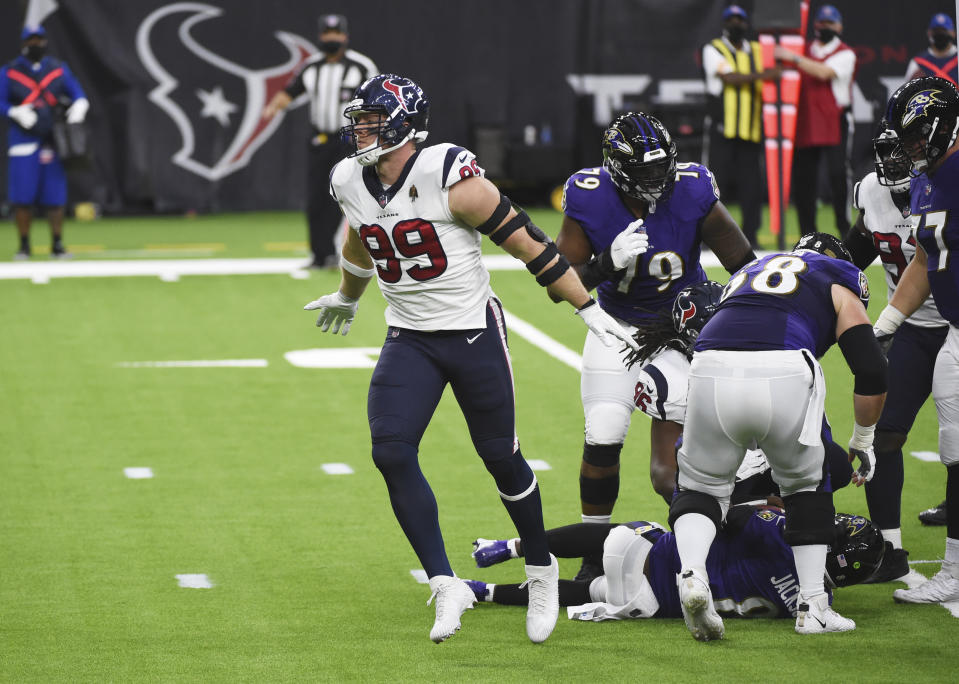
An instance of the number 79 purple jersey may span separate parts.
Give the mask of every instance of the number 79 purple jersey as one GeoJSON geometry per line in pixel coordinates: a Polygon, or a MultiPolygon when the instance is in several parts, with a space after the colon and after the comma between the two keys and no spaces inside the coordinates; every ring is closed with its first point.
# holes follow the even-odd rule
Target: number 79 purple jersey
{"type": "Polygon", "coordinates": [[[347,158],[338,163],[331,174],[330,192],[339,203],[352,230],[356,231],[375,263],[380,288],[388,304],[385,316],[388,326],[425,331],[477,329],[486,327],[486,306],[492,294],[488,272],[482,261],[481,236],[475,229],[456,220],[449,209],[448,194],[451,186],[467,178],[485,175],[473,154],[463,148],[445,143],[419,150],[411,157],[394,185],[384,189],[372,166],[362,167],[355,159],[347,158]]]}
{"type": "MultiPolygon", "coordinates": [[[[702,221],[720,197],[712,174],[706,167],[691,163],[679,163],[676,180],[669,197],[656,203],[656,210],[646,217],[644,225],[649,238],[649,249],[626,268],[622,278],[604,282],[597,287],[599,304],[610,314],[624,321],[637,325],[658,317],[658,312],[670,310],[676,294],[685,286],[706,280],[706,275],[700,264],[702,221]]],[[[624,228],[636,218],[626,205],[605,169],[598,167],[583,169],[573,174],[565,184],[563,205],[565,214],[579,223],[590,243],[594,254],[602,252],[624,228]]]]}

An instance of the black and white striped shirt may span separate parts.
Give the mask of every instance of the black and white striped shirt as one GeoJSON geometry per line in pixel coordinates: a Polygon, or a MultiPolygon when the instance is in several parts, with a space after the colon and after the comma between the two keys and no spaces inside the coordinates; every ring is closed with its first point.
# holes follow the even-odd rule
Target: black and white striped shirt
{"type": "Polygon", "coordinates": [[[285,90],[290,97],[295,99],[305,94],[309,100],[311,124],[317,133],[335,134],[346,122],[343,116],[344,106],[350,99],[355,89],[367,79],[379,73],[375,64],[365,55],[348,49],[338,62],[328,62],[326,55],[321,53],[309,59],[287,86],[285,90]]]}

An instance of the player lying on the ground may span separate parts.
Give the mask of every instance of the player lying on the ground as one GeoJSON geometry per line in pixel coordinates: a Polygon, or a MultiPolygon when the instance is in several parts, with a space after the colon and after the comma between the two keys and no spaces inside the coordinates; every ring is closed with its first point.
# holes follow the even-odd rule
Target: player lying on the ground
{"type": "MultiPolygon", "coordinates": [[[[592,620],[639,618],[682,618],[676,577],[681,565],[674,535],[655,522],[635,521],[624,525],[581,523],[547,530],[550,551],[557,557],[573,558],[602,553],[604,574],[590,581],[560,580],[560,604],[568,607],[569,619],[592,620]]],[[[742,505],[731,508],[725,524],[713,543],[706,563],[716,610],[724,617],[771,618],[794,618],[797,613],[799,585],[791,546],[784,539],[785,517],[779,509],[742,505]]],[[[885,546],[879,529],[864,517],[840,513],[835,515],[833,546],[827,557],[826,583],[831,602],[831,588],[863,583],[880,565],[885,546]]],[[[487,567],[524,554],[519,539],[499,540],[477,539],[473,555],[479,567],[487,567]]],[[[523,584],[490,584],[474,580],[467,581],[480,601],[511,605],[526,605],[528,593],[523,584]]]]}

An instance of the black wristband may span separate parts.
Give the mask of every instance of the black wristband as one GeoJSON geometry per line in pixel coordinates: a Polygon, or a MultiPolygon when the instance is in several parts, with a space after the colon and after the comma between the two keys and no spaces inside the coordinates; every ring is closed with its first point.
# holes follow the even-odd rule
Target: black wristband
{"type": "Polygon", "coordinates": [[[576,310],[577,313],[581,312],[595,305],[597,305],[597,301],[591,297],[589,301],[585,304],[577,309],[576,310]]]}

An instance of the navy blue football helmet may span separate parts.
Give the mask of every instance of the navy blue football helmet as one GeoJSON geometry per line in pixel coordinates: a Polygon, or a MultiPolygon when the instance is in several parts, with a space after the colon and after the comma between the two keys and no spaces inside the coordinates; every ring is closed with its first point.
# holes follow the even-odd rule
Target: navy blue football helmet
{"type": "Polygon", "coordinates": [[[672,312],[673,327],[686,350],[687,354],[691,353],[696,340],[702,329],[715,312],[720,302],[724,287],[715,281],[704,281],[686,287],[678,293],[673,303],[672,312]]]}
{"type": "Polygon", "coordinates": [[[421,88],[412,80],[392,74],[380,74],[369,79],[359,86],[344,111],[344,115],[353,122],[341,128],[341,134],[347,142],[352,143],[354,150],[350,157],[355,157],[363,166],[375,164],[380,156],[397,148],[411,140],[419,142],[427,138],[430,104],[421,88]],[[375,133],[377,137],[373,144],[359,149],[358,134],[375,133]],[[377,119],[360,122],[355,121],[361,114],[376,114],[377,119]]]}
{"type": "Polygon", "coordinates": [[[653,213],[657,201],[667,198],[676,180],[677,148],[668,131],[658,119],[647,114],[630,112],[617,117],[605,131],[602,146],[604,167],[617,187],[628,196],[646,201],[653,213]]]}
{"type": "Polygon", "coordinates": [[[948,80],[937,77],[924,77],[911,80],[896,90],[888,102],[885,117],[892,131],[896,133],[904,151],[911,161],[911,175],[917,176],[923,173],[936,161],[941,158],[955,141],[959,130],[959,90],[948,80]]]}
{"type": "Polygon", "coordinates": [[[834,519],[834,539],[826,559],[826,575],[832,586],[843,587],[865,582],[874,574],[881,564],[885,551],[885,544],[879,527],[866,518],[838,512],[834,519]]]}
{"type": "Polygon", "coordinates": [[[840,259],[852,263],[853,260],[851,255],[840,239],[835,236],[826,233],[814,232],[802,236],[793,247],[793,251],[802,250],[811,250],[831,257],[840,259]]]}
{"type": "Polygon", "coordinates": [[[873,147],[875,155],[875,168],[879,184],[889,188],[892,192],[903,193],[909,190],[912,162],[906,154],[895,131],[891,129],[887,121],[883,119],[879,124],[876,135],[873,140],[873,147]]]}

